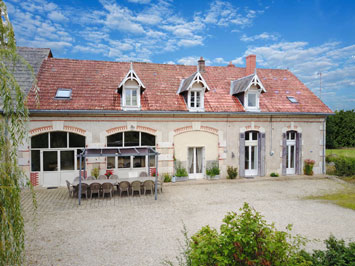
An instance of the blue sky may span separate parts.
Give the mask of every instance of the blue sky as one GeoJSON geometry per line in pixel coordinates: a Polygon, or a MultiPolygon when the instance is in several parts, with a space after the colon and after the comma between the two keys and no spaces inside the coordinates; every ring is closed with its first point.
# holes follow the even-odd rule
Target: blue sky
{"type": "Polygon", "coordinates": [[[266,68],[288,68],[319,97],[320,80],[318,73],[322,72],[322,100],[333,109],[355,109],[355,0],[308,0],[298,1],[284,0],[264,1],[256,0],[252,1],[242,0],[227,1],[163,0],[103,0],[97,1],[79,0],[6,0],[9,16],[14,26],[18,46],[49,47],[56,58],[68,58],[119,61],[144,61],[158,63],[195,64],[200,56],[205,57],[207,65],[225,65],[232,61],[236,66],[245,67],[245,55],[253,53],[257,55],[257,67],[266,68]]]}

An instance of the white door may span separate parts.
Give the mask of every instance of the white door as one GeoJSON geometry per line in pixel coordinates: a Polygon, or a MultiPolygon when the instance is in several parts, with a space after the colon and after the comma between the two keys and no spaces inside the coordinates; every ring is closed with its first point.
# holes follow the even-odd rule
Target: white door
{"type": "Polygon", "coordinates": [[[188,170],[189,178],[194,179],[198,179],[203,178],[203,170],[204,166],[203,157],[203,148],[201,147],[192,147],[188,148],[188,170]]]}
{"type": "Polygon", "coordinates": [[[296,133],[294,132],[288,132],[287,135],[286,146],[287,144],[286,163],[286,174],[291,174],[289,175],[295,174],[295,166],[296,148],[296,133]]]}
{"type": "Polygon", "coordinates": [[[46,187],[56,186],[60,186],[60,180],[59,163],[59,151],[44,151],[42,152],[43,160],[43,186],[46,187]]]}
{"type": "Polygon", "coordinates": [[[258,132],[253,131],[251,132],[246,132],[245,139],[245,175],[248,176],[254,176],[258,175],[258,132]]]}

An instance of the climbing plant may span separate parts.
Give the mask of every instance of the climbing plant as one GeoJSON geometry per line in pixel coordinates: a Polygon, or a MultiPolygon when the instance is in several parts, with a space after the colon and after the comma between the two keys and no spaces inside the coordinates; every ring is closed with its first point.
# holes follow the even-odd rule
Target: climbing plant
{"type": "Polygon", "coordinates": [[[9,20],[5,3],[1,0],[0,1],[0,101],[0,218],[0,265],[22,265],[24,261],[24,221],[21,210],[20,194],[24,181],[25,176],[18,164],[17,154],[19,145],[21,145],[26,136],[26,129],[25,127],[28,116],[28,110],[26,106],[26,98],[25,94],[21,89],[13,74],[16,64],[26,65],[33,74],[32,69],[26,61],[17,54],[14,30],[9,20]]]}

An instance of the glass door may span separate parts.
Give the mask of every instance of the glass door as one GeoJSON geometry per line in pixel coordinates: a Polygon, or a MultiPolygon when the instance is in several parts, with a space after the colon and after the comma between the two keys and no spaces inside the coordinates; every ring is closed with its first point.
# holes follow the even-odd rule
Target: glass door
{"type": "Polygon", "coordinates": [[[250,131],[252,132],[246,132],[245,135],[245,175],[248,176],[256,176],[258,173],[258,132],[254,131],[250,131]]]}
{"type": "Polygon", "coordinates": [[[191,147],[189,148],[188,149],[188,168],[189,178],[194,178],[192,179],[199,178],[203,178],[203,163],[204,165],[203,158],[203,148],[201,147],[191,147]]]}
{"type": "Polygon", "coordinates": [[[295,165],[296,147],[296,132],[287,132],[287,138],[286,143],[287,147],[286,160],[286,174],[295,174],[295,165]]]}

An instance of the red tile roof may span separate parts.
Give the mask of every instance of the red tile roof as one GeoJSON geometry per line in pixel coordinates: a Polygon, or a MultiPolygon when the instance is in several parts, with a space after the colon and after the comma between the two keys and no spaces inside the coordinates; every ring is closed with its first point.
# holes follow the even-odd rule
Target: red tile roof
{"type": "MultiPolygon", "coordinates": [[[[38,75],[38,81],[40,104],[36,106],[34,94],[31,90],[28,96],[28,105],[31,110],[114,110],[121,111],[121,96],[117,91],[118,86],[130,69],[130,62],[114,62],[47,58],[43,63],[38,75]],[[55,99],[57,88],[72,88],[72,99],[55,99]]],[[[257,69],[257,73],[267,92],[260,95],[260,112],[294,112],[333,113],[330,109],[288,70],[270,69],[257,69]],[[293,96],[298,100],[298,104],[291,103],[286,96],[293,96]]],[[[186,104],[182,95],[176,94],[182,79],[187,78],[196,71],[196,66],[173,65],[169,64],[139,63],[133,63],[133,68],[146,88],[141,98],[142,111],[188,111],[186,104]]],[[[210,89],[205,95],[205,112],[246,112],[236,96],[230,95],[231,81],[245,76],[245,68],[233,67],[207,66],[202,74],[210,89]]]]}

